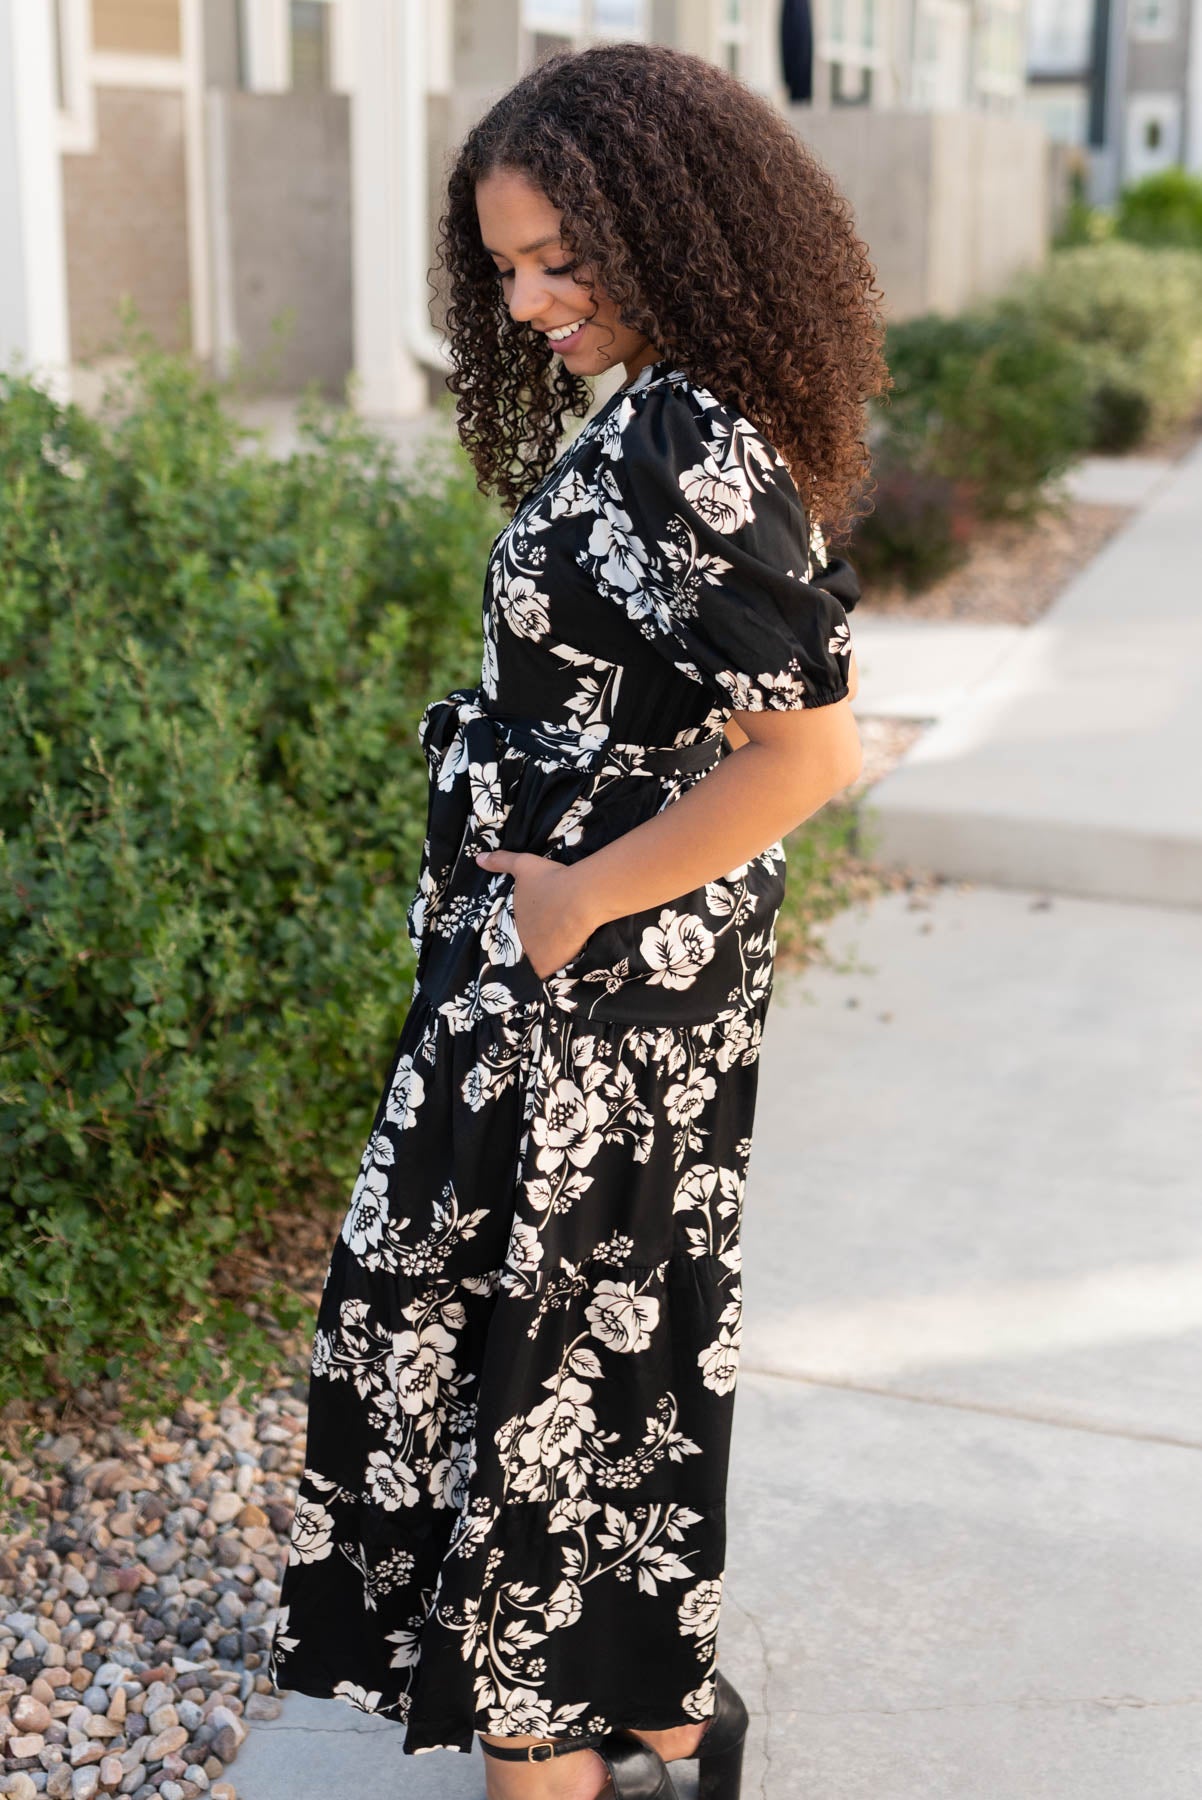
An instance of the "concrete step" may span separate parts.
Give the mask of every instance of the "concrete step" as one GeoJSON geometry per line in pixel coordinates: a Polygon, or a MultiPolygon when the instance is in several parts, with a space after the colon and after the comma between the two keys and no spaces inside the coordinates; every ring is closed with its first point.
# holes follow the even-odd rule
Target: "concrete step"
{"type": "Polygon", "coordinates": [[[1201,445],[1154,486],[1149,502],[1076,578],[1042,618],[1015,638],[981,681],[949,708],[862,802],[867,853],[886,866],[910,866],[953,878],[1081,895],[1189,907],[1202,906],[1202,452],[1201,445]]]}
{"type": "Polygon", "coordinates": [[[852,707],[856,716],[933,721],[944,717],[972,694],[1011,651],[1029,628],[1021,625],[936,620],[890,616],[878,617],[856,610],[851,621],[860,683],[852,707]]]}

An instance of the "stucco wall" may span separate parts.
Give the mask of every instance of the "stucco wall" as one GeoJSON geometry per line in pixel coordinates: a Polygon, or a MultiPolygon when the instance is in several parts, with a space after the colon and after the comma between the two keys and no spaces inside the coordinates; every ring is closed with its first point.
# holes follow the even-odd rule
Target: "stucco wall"
{"type": "Polygon", "coordinates": [[[189,265],[182,101],[179,93],[102,87],[96,90],[97,145],[93,154],[63,154],[62,173],[69,326],[73,359],[87,359],[109,344],[117,327],[117,306],[122,293],[132,296],[144,321],[164,348],[181,349],[188,347],[189,265]]]}
{"type": "Polygon", "coordinates": [[[823,113],[794,105],[786,110],[792,125],[829,171],[850,202],[877,269],[890,318],[907,318],[930,309],[950,313],[1000,289],[1019,271],[1041,264],[1051,238],[1047,142],[1042,126],[1030,120],[971,112],[924,113],[846,108],[823,113]]]}
{"type": "Polygon", "coordinates": [[[219,108],[210,113],[210,128],[224,131],[224,153],[210,168],[225,168],[224,188],[215,181],[211,204],[224,207],[229,249],[230,315],[248,386],[260,391],[295,392],[314,378],[330,396],[339,397],[353,361],[349,102],[344,95],[315,93],[266,95],[233,92],[222,95],[219,108]],[[287,311],[292,315],[292,329],[283,344],[277,343],[272,321],[287,311]]]}

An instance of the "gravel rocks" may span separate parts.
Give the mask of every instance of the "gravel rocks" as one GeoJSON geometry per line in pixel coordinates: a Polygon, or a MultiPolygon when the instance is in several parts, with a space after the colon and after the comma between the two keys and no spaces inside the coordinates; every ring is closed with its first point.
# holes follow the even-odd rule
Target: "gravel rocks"
{"type": "MultiPolygon", "coordinates": [[[[916,594],[877,579],[869,583],[860,606],[864,616],[899,615],[915,619],[966,620],[994,623],[1030,624],[1042,615],[1070,580],[1132,515],[1131,507],[1067,501],[1062,511],[1052,511],[1029,522],[997,521],[980,526],[974,535],[966,562],[916,594]]],[[[856,615],[852,614],[853,641],[856,615]]],[[[854,564],[854,549],[848,553],[854,564]]]]}
{"type": "MultiPolygon", "coordinates": [[[[140,1800],[238,1800],[228,1769],[252,1721],[278,1717],[281,1705],[265,1666],[304,1450],[305,1386],[294,1387],[256,1401],[252,1411],[231,1400],[215,1411],[189,1399],[148,1426],[131,1429],[121,1423],[114,1390],[76,1396],[89,1418],[67,1430],[47,1429],[25,1454],[6,1458],[3,1482],[7,1503],[0,1545],[0,1733],[4,1754],[0,1793],[10,1800],[102,1800],[113,1794],[140,1800]]],[[[53,1417],[48,1406],[29,1416],[10,1406],[2,1422],[8,1433],[53,1417]]]]}

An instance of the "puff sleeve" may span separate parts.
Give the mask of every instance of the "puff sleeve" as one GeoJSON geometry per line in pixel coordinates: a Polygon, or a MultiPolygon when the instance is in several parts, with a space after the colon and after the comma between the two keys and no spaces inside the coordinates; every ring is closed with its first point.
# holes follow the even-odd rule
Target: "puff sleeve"
{"type": "Polygon", "coordinates": [[[720,403],[704,388],[668,381],[626,397],[616,410],[604,446],[597,496],[598,511],[584,552],[599,589],[622,605],[639,629],[682,673],[704,685],[718,702],[732,710],[800,709],[833,703],[847,696],[851,641],[847,616],[861,592],[854,572],[843,558],[828,560],[820,533],[812,526],[787,466],[775,448],[741,413],[720,403]]]}

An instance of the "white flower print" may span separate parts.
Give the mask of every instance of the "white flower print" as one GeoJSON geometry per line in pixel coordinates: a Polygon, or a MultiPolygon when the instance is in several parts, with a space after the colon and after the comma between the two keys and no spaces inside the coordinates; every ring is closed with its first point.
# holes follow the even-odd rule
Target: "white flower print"
{"type": "Polygon", "coordinates": [[[389,1665],[392,1668],[407,1668],[417,1664],[419,1652],[419,1634],[413,1629],[399,1629],[386,1635],[385,1641],[395,1646],[389,1665]]]}
{"type": "Polygon", "coordinates": [[[333,1548],[334,1517],[325,1507],[301,1495],[297,1498],[290,1535],[289,1563],[311,1563],[324,1560],[330,1556],[333,1548]]]}
{"type": "Polygon", "coordinates": [[[552,1379],[548,1384],[554,1391],[528,1414],[526,1421],[527,1428],[518,1439],[518,1453],[526,1463],[555,1468],[563,1459],[572,1457],[581,1448],[584,1438],[596,1429],[596,1416],[589,1403],[593,1390],[583,1382],[570,1377],[552,1379]]]}
{"type": "Polygon", "coordinates": [[[649,982],[682,991],[694,983],[700,970],[714,957],[715,937],[695,914],[679,914],[668,907],[660,912],[657,924],[644,929],[639,950],[652,969],[649,982]]]}
{"type": "Polygon", "coordinates": [[[528,577],[515,576],[505,583],[498,583],[498,599],[509,627],[517,636],[536,640],[545,636],[549,629],[549,597],[538,590],[528,577]]]}
{"type": "Polygon", "coordinates": [[[547,1631],[574,1625],[580,1617],[582,1612],[582,1598],[580,1590],[574,1582],[565,1578],[554,1589],[543,1612],[547,1631]]]}
{"type": "Polygon", "coordinates": [[[694,1719],[705,1719],[713,1716],[716,1700],[716,1679],[711,1676],[698,1687],[685,1695],[682,1705],[687,1715],[694,1719]]]}
{"type": "Polygon", "coordinates": [[[513,910],[514,886],[499,893],[497,903],[480,926],[480,944],[489,961],[502,966],[516,965],[523,953],[523,947],[517,933],[513,910]]]}
{"type": "Polygon", "coordinates": [[[556,1171],[567,1161],[579,1168],[586,1166],[594,1159],[601,1147],[600,1129],[608,1118],[608,1107],[603,1096],[596,1092],[585,1093],[572,1079],[561,1077],[553,1083],[548,1093],[544,1111],[532,1121],[531,1132],[539,1148],[536,1160],[538,1168],[544,1171],[556,1171]]]}
{"type": "Polygon", "coordinates": [[[343,1698],[361,1710],[374,1713],[383,1695],[377,1690],[370,1691],[349,1681],[338,1681],[333,1690],[334,1694],[343,1698]]]}
{"type": "Polygon", "coordinates": [[[603,516],[595,522],[588,544],[588,556],[601,559],[603,579],[617,587],[633,593],[640,585],[647,561],[645,548],[633,529],[629,515],[607,500],[603,505],[603,516]]]}
{"type": "Polygon", "coordinates": [[[416,1070],[412,1055],[406,1054],[399,1059],[385,1107],[384,1119],[399,1129],[404,1129],[413,1125],[425,1095],[424,1079],[416,1070]]]}
{"type": "Polygon", "coordinates": [[[548,1702],[531,1689],[515,1688],[502,1695],[500,1704],[491,1708],[489,1712],[488,1734],[499,1736],[545,1734],[549,1726],[550,1710],[548,1702]]]}
{"type": "Polygon", "coordinates": [[[584,1525],[589,1518],[600,1511],[600,1504],[583,1497],[575,1496],[561,1499],[552,1507],[547,1528],[549,1533],[563,1532],[584,1525]]]}
{"type": "Polygon", "coordinates": [[[273,1659],[275,1651],[286,1652],[294,1650],[299,1642],[299,1637],[289,1635],[289,1623],[290,1605],[284,1605],[277,1613],[271,1636],[271,1652],[273,1659]]]}
{"type": "Polygon", "coordinates": [[[717,1339],[698,1354],[697,1360],[702,1372],[703,1385],[717,1393],[724,1394],[734,1391],[736,1383],[739,1360],[739,1340],[723,1325],[717,1339]]]}
{"type": "Polygon", "coordinates": [[[636,1353],[645,1349],[659,1320],[660,1304],[656,1297],[638,1293],[633,1283],[602,1281],[597,1284],[594,1298],[585,1313],[595,1337],[615,1351],[636,1353]]]}
{"type": "Polygon", "coordinates": [[[702,1582],[687,1592],[678,1604],[677,1613],[681,1634],[705,1638],[714,1634],[717,1630],[721,1600],[722,1583],[720,1579],[709,1579],[702,1582]]]}
{"type": "Polygon", "coordinates": [[[436,1505],[460,1509],[466,1500],[472,1465],[472,1445],[469,1440],[452,1446],[451,1454],[436,1461],[431,1469],[428,1480],[428,1489],[436,1505]]]}
{"type": "Polygon", "coordinates": [[[430,1323],[417,1332],[410,1330],[392,1333],[392,1348],[386,1363],[386,1377],[402,1411],[415,1414],[429,1411],[435,1403],[439,1382],[448,1380],[454,1375],[455,1367],[451,1354],[455,1348],[455,1338],[439,1324],[430,1323]]]}
{"type": "Polygon", "coordinates": [[[753,516],[750,487],[745,474],[737,467],[722,469],[711,455],[701,465],[683,472],[679,478],[679,485],[684,496],[706,521],[724,534],[729,534],[749,522],[753,516]]]}
{"type": "Polygon", "coordinates": [[[536,1268],[543,1256],[543,1246],[535,1226],[526,1221],[514,1219],[506,1256],[506,1267],[516,1272],[527,1272],[536,1268]]]}
{"type": "Polygon", "coordinates": [[[369,1498],[386,1510],[393,1511],[403,1506],[413,1506],[417,1501],[419,1492],[414,1472],[400,1457],[391,1457],[387,1451],[376,1451],[369,1457],[365,1477],[365,1487],[369,1498]]]}
{"type": "Polygon", "coordinates": [[[351,1197],[349,1209],[341,1230],[341,1236],[356,1256],[362,1256],[369,1248],[378,1245],[386,1227],[388,1215],[388,1175],[386,1166],[372,1166],[361,1171],[351,1197]]]}
{"type": "Polygon", "coordinates": [[[717,1085],[714,1077],[702,1068],[693,1068],[684,1082],[672,1084],[667,1090],[664,1097],[665,1109],[669,1118],[674,1124],[698,1119],[716,1093],[717,1085]]]}

